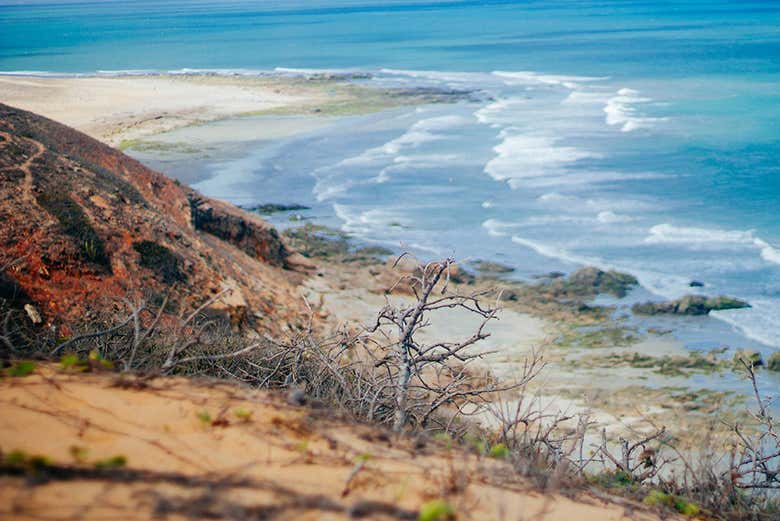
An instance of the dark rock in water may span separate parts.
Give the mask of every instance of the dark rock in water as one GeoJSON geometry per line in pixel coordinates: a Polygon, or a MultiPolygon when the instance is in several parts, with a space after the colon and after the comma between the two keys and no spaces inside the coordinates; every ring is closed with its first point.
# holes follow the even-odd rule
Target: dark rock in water
{"type": "Polygon", "coordinates": [[[780,350],[772,353],[768,359],[766,366],[768,370],[773,371],[780,372],[780,350]]]}
{"type": "Polygon", "coordinates": [[[698,295],[687,295],[679,299],[673,301],[661,302],[649,302],[636,304],[632,307],[632,311],[637,314],[651,315],[662,314],[690,315],[695,316],[706,315],[711,311],[746,308],[751,306],[747,302],[734,298],[722,296],[716,297],[709,297],[698,295]]]}
{"type": "Polygon", "coordinates": [[[535,274],[534,278],[539,279],[556,279],[560,278],[565,277],[566,274],[562,272],[557,271],[553,271],[546,274],[536,275],[535,274]]]}
{"type": "Polygon", "coordinates": [[[386,258],[394,254],[393,250],[380,246],[364,246],[354,251],[354,255],[359,256],[373,257],[380,258],[386,258]]]}
{"type": "Polygon", "coordinates": [[[298,204],[292,204],[290,205],[270,203],[262,205],[246,208],[246,210],[256,212],[263,215],[269,215],[274,213],[292,211],[310,210],[310,207],[298,204]]]}
{"type": "Polygon", "coordinates": [[[689,283],[690,288],[691,287],[704,287],[705,285],[704,283],[696,280],[694,280],[689,283]]]}
{"type": "Polygon", "coordinates": [[[632,275],[610,270],[606,272],[594,267],[584,267],[572,273],[566,281],[557,280],[553,282],[560,284],[561,289],[567,293],[577,296],[593,296],[605,293],[620,298],[624,297],[630,289],[638,284],[638,280],[632,275]]]}
{"type": "Polygon", "coordinates": [[[493,274],[510,273],[516,270],[512,267],[495,262],[489,261],[481,260],[473,263],[474,268],[479,272],[484,273],[493,274]]]}

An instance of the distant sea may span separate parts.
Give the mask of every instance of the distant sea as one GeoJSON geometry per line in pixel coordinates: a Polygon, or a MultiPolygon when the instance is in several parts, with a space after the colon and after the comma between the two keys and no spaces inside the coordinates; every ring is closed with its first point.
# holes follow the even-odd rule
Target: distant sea
{"type": "Polygon", "coordinates": [[[298,74],[321,70],[371,72],[367,84],[455,89],[473,92],[470,101],[397,110],[340,120],[331,127],[267,146],[247,147],[239,157],[203,163],[214,177],[196,186],[204,192],[240,203],[292,202],[314,205],[314,211],[365,240],[410,247],[426,257],[453,254],[460,258],[490,258],[516,267],[519,278],[589,264],[635,273],[644,288],[632,298],[674,298],[693,291],[742,297],[752,303],[752,309],[715,313],[719,325],[680,333],[691,347],[713,347],[724,341],[769,351],[780,346],[780,2],[720,1],[340,1],[165,1],[0,2],[0,71],[33,74],[109,74],[204,70],[225,74],[298,74]],[[691,281],[703,282],[704,288],[690,288],[691,281]]]}

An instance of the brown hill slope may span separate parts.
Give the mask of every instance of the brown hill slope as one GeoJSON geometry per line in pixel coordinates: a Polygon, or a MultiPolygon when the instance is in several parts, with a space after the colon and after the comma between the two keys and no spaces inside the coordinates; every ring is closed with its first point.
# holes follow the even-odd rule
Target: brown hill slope
{"type": "Polygon", "coordinates": [[[279,333],[296,327],[303,307],[297,291],[296,256],[285,246],[275,229],[260,219],[220,201],[211,200],[82,133],[38,115],[0,104],[0,285],[0,296],[18,307],[34,302],[47,323],[66,323],[89,318],[122,299],[158,299],[169,293],[179,310],[191,309],[229,287],[233,291],[214,307],[229,315],[233,323],[246,325],[263,332],[279,333]]]}

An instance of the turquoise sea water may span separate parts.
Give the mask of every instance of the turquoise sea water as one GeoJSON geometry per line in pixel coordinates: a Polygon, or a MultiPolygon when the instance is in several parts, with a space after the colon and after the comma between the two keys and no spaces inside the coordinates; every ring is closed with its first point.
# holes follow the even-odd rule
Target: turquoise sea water
{"type": "Polygon", "coordinates": [[[747,298],[754,308],[717,314],[720,326],[689,334],[690,346],[712,347],[723,341],[772,350],[780,341],[780,3],[733,1],[353,1],[0,2],[0,72],[79,74],[157,71],[214,70],[223,74],[300,73],[309,70],[358,70],[374,73],[368,83],[462,89],[474,92],[470,102],[398,110],[347,119],[332,127],[267,147],[246,147],[241,156],[203,164],[214,176],[196,188],[238,203],[295,202],[315,205],[315,211],[367,240],[406,245],[423,253],[495,258],[517,267],[519,277],[592,263],[636,273],[646,291],[635,298],[672,298],[690,292],[690,280],[705,282],[704,292],[747,298]]]}

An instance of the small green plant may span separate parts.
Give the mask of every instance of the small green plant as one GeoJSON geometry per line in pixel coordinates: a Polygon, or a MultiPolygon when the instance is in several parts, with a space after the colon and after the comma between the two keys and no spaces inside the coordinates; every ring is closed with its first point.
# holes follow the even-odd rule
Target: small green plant
{"type": "Polygon", "coordinates": [[[234,409],[234,415],[240,420],[244,422],[250,421],[253,413],[251,410],[241,407],[234,409]]]}
{"type": "Polygon", "coordinates": [[[434,439],[438,441],[443,442],[448,449],[453,447],[452,446],[452,439],[450,435],[442,432],[443,433],[438,433],[433,436],[434,439]]]}
{"type": "Polygon", "coordinates": [[[114,364],[109,360],[105,358],[95,349],[94,349],[89,352],[88,358],[90,366],[94,368],[99,368],[106,369],[110,370],[114,368],[114,364]]]}
{"type": "Polygon", "coordinates": [[[125,467],[127,463],[127,458],[122,455],[117,455],[112,457],[94,462],[95,468],[102,469],[113,469],[125,467]]]}
{"type": "Polygon", "coordinates": [[[213,419],[210,413],[206,410],[202,410],[198,412],[197,411],[196,415],[199,420],[204,424],[209,425],[212,423],[213,419]]]}
{"type": "Polygon", "coordinates": [[[466,434],[463,438],[464,442],[468,448],[477,454],[481,455],[487,453],[487,445],[484,440],[483,440],[477,436],[470,434],[466,434]]]}
{"type": "Polygon", "coordinates": [[[446,501],[442,499],[436,499],[423,504],[420,509],[418,519],[420,521],[449,521],[455,519],[455,511],[451,505],[446,501]]]}
{"type": "Polygon", "coordinates": [[[11,377],[23,377],[27,376],[31,374],[35,371],[36,367],[35,363],[31,361],[19,361],[16,362],[6,369],[6,374],[11,377]]]}
{"type": "Polygon", "coordinates": [[[687,501],[680,497],[657,490],[652,490],[645,498],[643,502],[650,506],[665,506],[673,509],[682,514],[690,517],[694,517],[700,513],[700,508],[695,504],[687,501]]]}
{"type": "Polygon", "coordinates": [[[74,461],[78,463],[83,463],[87,460],[88,452],[89,452],[87,448],[74,445],[69,447],[69,452],[74,461]]]}
{"type": "Polygon", "coordinates": [[[632,477],[629,473],[622,470],[616,470],[612,471],[605,471],[588,478],[591,482],[607,489],[622,489],[634,485],[635,483],[632,477]]]}
{"type": "Polygon", "coordinates": [[[40,455],[29,455],[25,452],[20,450],[15,450],[5,455],[2,461],[4,465],[12,467],[34,469],[41,469],[51,465],[51,461],[48,457],[40,455]]]}
{"type": "Polygon", "coordinates": [[[60,360],[60,366],[63,371],[79,372],[83,372],[88,369],[88,365],[85,361],[81,359],[75,354],[71,353],[67,353],[62,356],[60,360]]]}
{"type": "Polygon", "coordinates": [[[373,458],[373,455],[369,453],[360,453],[355,459],[359,462],[366,462],[373,458]]]}
{"type": "Polygon", "coordinates": [[[27,454],[24,451],[16,450],[4,455],[3,462],[5,465],[14,466],[19,466],[25,463],[28,458],[27,454]]]}
{"type": "Polygon", "coordinates": [[[499,443],[491,447],[489,454],[490,457],[498,459],[508,459],[510,452],[507,446],[503,443],[499,443]]]}

